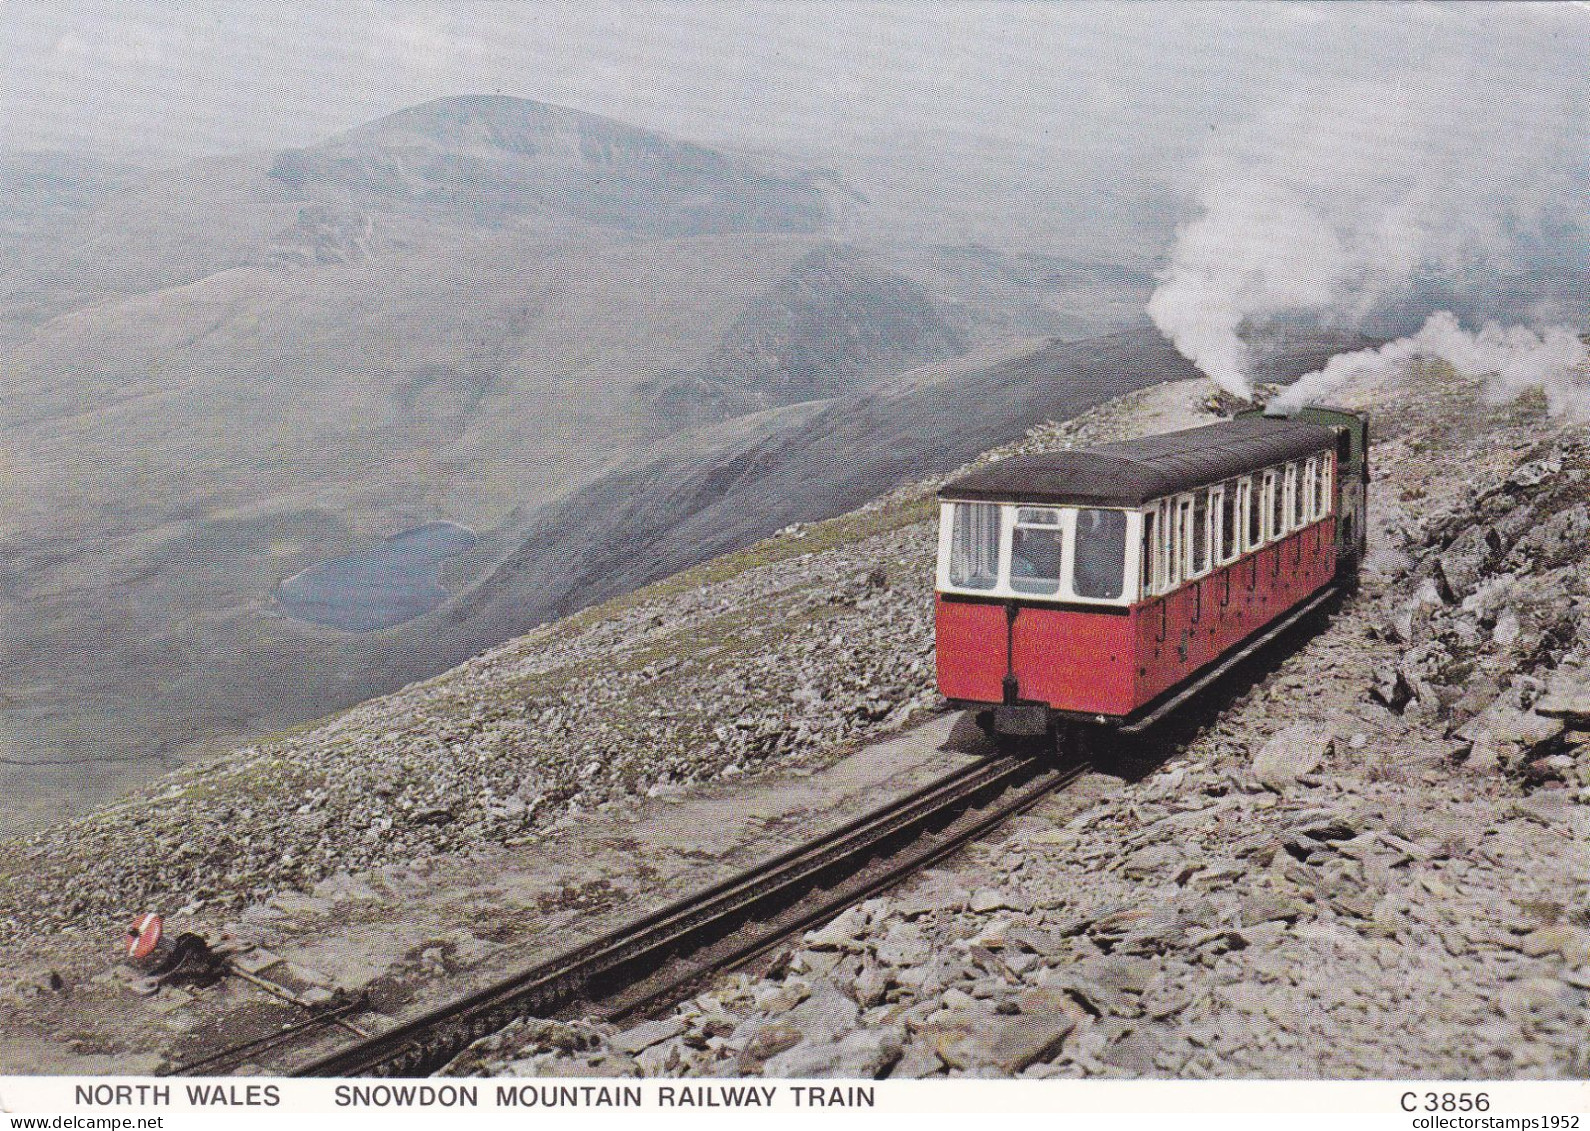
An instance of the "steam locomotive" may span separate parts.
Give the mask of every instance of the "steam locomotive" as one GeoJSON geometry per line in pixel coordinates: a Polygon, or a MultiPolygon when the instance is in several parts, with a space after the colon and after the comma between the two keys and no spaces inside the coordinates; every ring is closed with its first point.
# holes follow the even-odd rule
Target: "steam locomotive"
{"type": "Polygon", "coordinates": [[[983,727],[999,738],[1044,736],[1076,722],[1131,733],[1146,729],[1344,588],[1353,586],[1365,548],[1368,422],[1361,414],[1313,406],[1283,418],[1256,411],[1213,425],[1107,445],[1004,459],[959,478],[940,489],[941,520],[936,583],[937,685],[952,705],[972,710],[983,727]]]}

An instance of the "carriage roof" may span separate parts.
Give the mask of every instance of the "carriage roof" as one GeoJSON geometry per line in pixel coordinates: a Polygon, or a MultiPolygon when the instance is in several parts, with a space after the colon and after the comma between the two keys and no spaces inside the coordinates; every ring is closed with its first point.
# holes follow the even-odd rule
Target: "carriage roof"
{"type": "Polygon", "coordinates": [[[938,496],[945,500],[1052,503],[1069,505],[1135,507],[1152,500],[1316,453],[1333,445],[1333,429],[1293,419],[1256,416],[1240,418],[1212,425],[1087,448],[1008,458],[970,473],[942,487],[938,496]]]}

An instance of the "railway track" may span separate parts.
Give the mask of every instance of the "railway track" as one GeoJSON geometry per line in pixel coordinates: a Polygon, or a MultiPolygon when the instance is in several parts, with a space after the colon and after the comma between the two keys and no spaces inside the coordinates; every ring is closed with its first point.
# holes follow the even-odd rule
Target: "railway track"
{"type": "MultiPolygon", "coordinates": [[[[673,1003],[700,980],[751,961],[785,940],[934,863],[1077,778],[1088,767],[1085,761],[995,756],[959,768],[832,831],[470,995],[291,1070],[291,1075],[318,1077],[399,1077],[425,1075],[439,1068],[473,1042],[523,1017],[590,1017],[616,1021],[673,1003]]],[[[257,1042],[211,1055],[178,1072],[220,1073],[256,1050],[257,1042]]]]}

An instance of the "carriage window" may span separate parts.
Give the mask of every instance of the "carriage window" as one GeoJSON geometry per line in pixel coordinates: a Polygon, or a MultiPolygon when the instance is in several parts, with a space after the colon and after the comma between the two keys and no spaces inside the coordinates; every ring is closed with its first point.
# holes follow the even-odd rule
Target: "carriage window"
{"type": "Polygon", "coordinates": [[[1198,577],[1209,570],[1209,514],[1208,493],[1205,489],[1195,493],[1192,509],[1192,552],[1189,573],[1198,577]]]}
{"type": "Polygon", "coordinates": [[[1290,501],[1291,525],[1293,529],[1301,528],[1307,517],[1305,509],[1304,471],[1302,465],[1295,463],[1288,465],[1287,475],[1288,483],[1288,493],[1290,501]]]}
{"type": "Polygon", "coordinates": [[[1016,525],[1012,537],[1010,587],[1017,592],[1051,595],[1059,591],[1062,557],[1063,532],[1060,525],[1060,513],[1055,509],[1018,508],[1016,525]]]}
{"type": "Polygon", "coordinates": [[[1106,600],[1118,599],[1123,593],[1127,521],[1125,511],[1084,509],[1077,512],[1072,590],[1077,597],[1106,600]]]}
{"type": "Polygon", "coordinates": [[[1172,571],[1172,548],[1175,507],[1173,501],[1165,500],[1158,504],[1159,519],[1158,558],[1156,565],[1156,589],[1161,592],[1167,591],[1175,585],[1172,571]]]}
{"type": "Polygon", "coordinates": [[[1191,500],[1186,498],[1179,498],[1172,503],[1174,519],[1172,527],[1171,550],[1167,574],[1167,588],[1175,588],[1186,575],[1188,563],[1188,531],[1191,500]]]}
{"type": "Polygon", "coordinates": [[[1315,517],[1322,517],[1330,512],[1331,506],[1332,466],[1332,456],[1324,453],[1319,459],[1319,480],[1317,490],[1317,497],[1318,507],[1315,517]]]}
{"type": "Polygon", "coordinates": [[[1209,541],[1210,569],[1220,564],[1221,548],[1223,544],[1222,522],[1224,517],[1224,503],[1228,484],[1210,488],[1207,493],[1209,514],[1207,531],[1209,541]]]}
{"type": "Polygon", "coordinates": [[[1250,480],[1248,486],[1248,534],[1246,546],[1250,550],[1257,548],[1264,541],[1263,518],[1263,493],[1258,481],[1250,480]]]}
{"type": "Polygon", "coordinates": [[[1176,508],[1174,500],[1170,500],[1160,505],[1160,558],[1157,568],[1157,588],[1162,593],[1167,592],[1175,586],[1175,524],[1176,508]]]}
{"type": "Polygon", "coordinates": [[[1315,500],[1317,477],[1316,471],[1317,459],[1311,458],[1302,465],[1299,475],[1298,508],[1298,524],[1314,519],[1316,509],[1315,500]]]}
{"type": "Polygon", "coordinates": [[[1268,510],[1270,522],[1267,538],[1272,539],[1279,538],[1285,531],[1285,516],[1283,483],[1278,473],[1272,470],[1265,473],[1265,489],[1269,504],[1268,510]]]}
{"type": "Polygon", "coordinates": [[[1240,551],[1239,544],[1240,538],[1239,525],[1238,495],[1239,487],[1237,481],[1230,481],[1222,488],[1218,511],[1219,531],[1218,543],[1219,547],[1219,560],[1223,565],[1234,559],[1240,551]]]}
{"type": "Polygon", "coordinates": [[[1157,583],[1155,564],[1157,557],[1157,511],[1150,510],[1143,515],[1143,531],[1140,561],[1141,588],[1145,597],[1154,591],[1157,583]]]}
{"type": "Polygon", "coordinates": [[[954,507],[952,523],[952,543],[949,576],[950,584],[957,587],[976,589],[993,589],[997,583],[1000,542],[1000,507],[996,504],[972,503],[956,503],[954,507]]]}

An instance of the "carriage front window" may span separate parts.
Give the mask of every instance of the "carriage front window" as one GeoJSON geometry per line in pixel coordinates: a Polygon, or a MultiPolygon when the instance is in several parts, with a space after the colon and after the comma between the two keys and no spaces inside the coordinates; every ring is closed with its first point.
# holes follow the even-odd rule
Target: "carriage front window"
{"type": "Polygon", "coordinates": [[[1034,508],[1018,508],[1012,538],[1010,588],[1016,592],[1051,595],[1059,591],[1062,561],[1063,534],[1058,511],[1034,508]]]}
{"type": "Polygon", "coordinates": [[[955,503],[953,509],[949,581],[952,586],[973,589],[992,589],[997,585],[1001,527],[1001,507],[997,504],[971,503],[955,503]]]}
{"type": "Polygon", "coordinates": [[[1073,592],[1080,598],[1114,600],[1122,595],[1124,583],[1127,519],[1124,511],[1096,509],[1082,509],[1077,512],[1074,549],[1073,592]]]}

